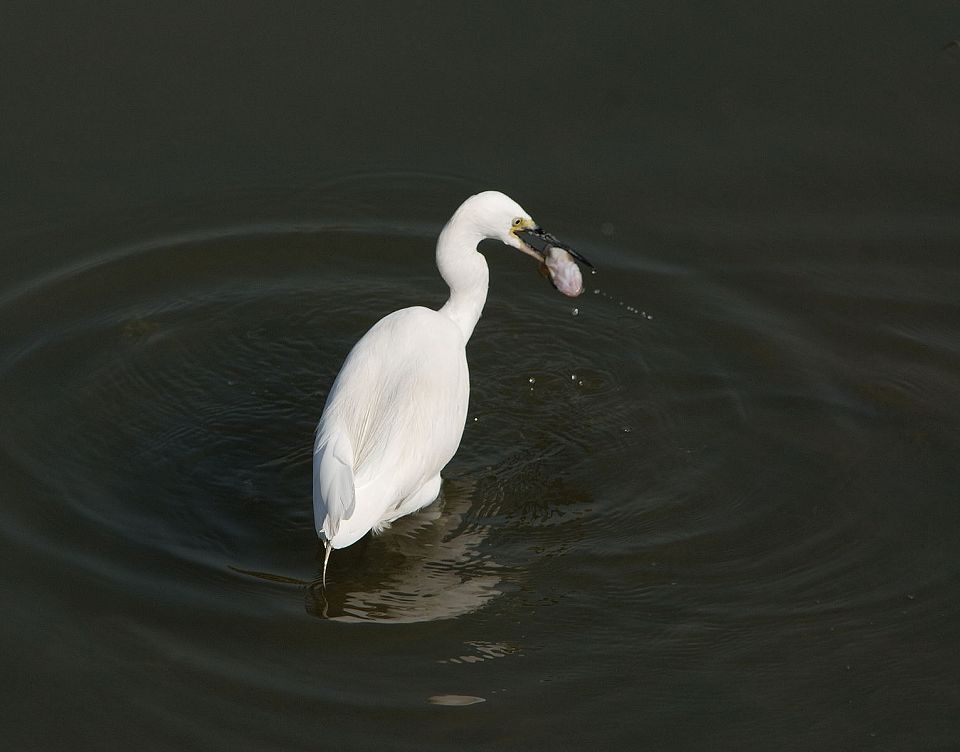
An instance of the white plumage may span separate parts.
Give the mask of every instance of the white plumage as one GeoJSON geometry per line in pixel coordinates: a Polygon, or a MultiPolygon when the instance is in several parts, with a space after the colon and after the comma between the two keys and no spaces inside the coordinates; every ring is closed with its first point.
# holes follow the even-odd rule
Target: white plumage
{"type": "Polygon", "coordinates": [[[441,484],[440,472],[456,452],[463,434],[469,398],[469,376],[465,348],[485,304],[488,287],[488,266],[476,246],[485,238],[495,238],[542,261],[544,257],[522,241],[518,235],[541,232],[520,205],[502,193],[489,191],[467,198],[440,233],[436,251],[437,267],[450,289],[449,299],[439,311],[417,306],[400,310],[381,318],[353,347],[334,382],[317,429],[313,463],[313,498],[316,531],[326,546],[327,559],[331,549],[349,546],[369,531],[379,532],[393,521],[436,500],[441,484]]]}
{"type": "Polygon", "coordinates": [[[439,472],[455,454],[463,431],[469,392],[464,336],[456,324],[440,312],[418,307],[396,311],[378,322],[353,348],[333,385],[318,428],[314,459],[314,507],[317,530],[335,548],[347,547],[372,529],[377,533],[390,522],[435,500],[440,490],[439,472]]]}

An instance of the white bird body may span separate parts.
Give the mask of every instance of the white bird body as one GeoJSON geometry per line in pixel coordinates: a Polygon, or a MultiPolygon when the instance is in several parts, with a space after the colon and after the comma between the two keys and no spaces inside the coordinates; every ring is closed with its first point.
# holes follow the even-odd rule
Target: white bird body
{"type": "Polygon", "coordinates": [[[487,262],[476,247],[483,238],[495,238],[544,262],[544,257],[526,242],[541,244],[555,239],[541,231],[519,204],[500,192],[488,191],[466,199],[438,236],[436,263],[451,292],[448,300],[439,312],[418,306],[397,311],[378,321],[356,344],[347,357],[329,393],[317,430],[313,463],[313,500],[316,532],[326,544],[327,558],[331,549],[349,546],[371,530],[378,532],[397,519],[436,500],[441,484],[440,472],[457,451],[464,429],[469,397],[469,377],[465,349],[486,301],[489,277],[487,262]]]}
{"type": "Polygon", "coordinates": [[[451,460],[459,445],[464,427],[469,395],[469,380],[464,339],[460,328],[443,313],[418,306],[394,312],[376,323],[350,352],[329,394],[317,433],[314,458],[314,509],[318,530],[334,548],[344,548],[372,529],[377,532],[396,519],[435,501],[440,489],[440,470],[451,460]]]}

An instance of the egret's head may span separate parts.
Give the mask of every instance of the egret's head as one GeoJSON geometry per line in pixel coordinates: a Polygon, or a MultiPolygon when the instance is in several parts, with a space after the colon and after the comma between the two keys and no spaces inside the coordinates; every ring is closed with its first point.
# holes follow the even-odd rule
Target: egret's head
{"type": "Polygon", "coordinates": [[[463,214],[471,218],[475,227],[486,237],[496,239],[537,259],[542,262],[548,249],[552,246],[566,249],[579,260],[590,265],[584,258],[540,228],[530,215],[515,201],[508,196],[498,191],[485,191],[470,197],[459,208],[457,214],[463,214]]]}
{"type": "MultiPolygon", "coordinates": [[[[486,191],[470,197],[458,209],[448,226],[469,227],[483,237],[498,240],[538,260],[545,275],[549,277],[556,288],[567,294],[578,294],[582,289],[579,284],[569,287],[559,284],[555,264],[562,262],[571,273],[576,265],[572,259],[592,267],[589,261],[568,246],[563,244],[538,226],[527,212],[514,200],[499,191],[486,191]]],[[[579,281],[579,271],[575,276],[579,281]]]]}
{"type": "Polygon", "coordinates": [[[474,227],[485,237],[498,240],[519,250],[527,251],[516,233],[523,229],[537,227],[530,215],[515,201],[503,193],[496,191],[485,191],[470,197],[459,208],[457,214],[468,217],[474,227]]]}

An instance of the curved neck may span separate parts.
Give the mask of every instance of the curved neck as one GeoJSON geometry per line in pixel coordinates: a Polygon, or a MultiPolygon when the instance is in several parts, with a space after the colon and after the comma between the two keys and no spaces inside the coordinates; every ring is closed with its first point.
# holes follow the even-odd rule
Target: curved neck
{"type": "Polygon", "coordinates": [[[436,261],[441,275],[450,288],[450,297],[440,311],[457,324],[463,334],[464,342],[468,341],[481,314],[487,295],[489,279],[488,267],[483,255],[476,250],[477,245],[486,236],[470,223],[466,223],[456,213],[441,232],[437,242],[436,261]]]}

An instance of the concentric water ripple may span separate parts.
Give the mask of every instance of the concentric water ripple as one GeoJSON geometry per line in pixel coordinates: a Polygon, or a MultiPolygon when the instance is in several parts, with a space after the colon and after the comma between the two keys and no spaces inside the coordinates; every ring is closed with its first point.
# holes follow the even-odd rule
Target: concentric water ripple
{"type": "Polygon", "coordinates": [[[0,310],[5,322],[3,450],[25,479],[43,489],[37,508],[19,508],[4,520],[4,536],[104,578],[175,590],[189,600],[217,597],[221,608],[247,613],[242,593],[261,588],[274,602],[299,600],[309,614],[346,621],[414,622],[456,617],[504,599],[536,608],[547,594],[576,591],[626,606],[664,599],[690,623],[792,621],[799,628],[811,618],[894,602],[938,584],[927,568],[903,568],[877,586],[865,570],[890,565],[883,519],[845,503],[844,484],[862,484],[870,466],[857,425],[865,408],[853,389],[828,375],[833,367],[804,321],[771,304],[740,298],[726,283],[658,267],[625,279],[614,267],[588,279],[588,293],[574,303],[557,297],[523,260],[490,250],[493,284],[487,311],[471,342],[472,400],[462,448],[449,468],[441,502],[387,534],[334,556],[328,592],[316,587],[318,567],[309,496],[311,435],[327,390],[349,347],[379,316],[407,304],[440,305],[444,290],[432,264],[430,239],[340,231],[270,229],[151,241],[103,254],[8,293],[0,310]],[[235,594],[223,598],[224,577],[235,594]]]}
{"type": "MultiPolygon", "coordinates": [[[[12,334],[3,354],[2,386],[10,399],[4,414],[3,449],[21,471],[46,489],[44,508],[20,513],[53,520],[65,540],[51,544],[39,526],[25,535],[32,545],[109,578],[128,578],[130,563],[89,545],[91,533],[136,547],[141,558],[151,551],[174,568],[146,572],[144,577],[158,585],[182,572],[177,562],[194,563],[207,572],[194,586],[202,591],[228,571],[290,586],[315,580],[315,542],[310,515],[309,455],[313,428],[329,385],[350,345],[379,316],[403,304],[442,302],[443,287],[432,266],[431,241],[329,232],[230,232],[152,241],[107,252],[7,293],[2,309],[12,334]]],[[[514,477],[536,492],[513,463],[514,445],[525,441],[524,431],[499,433],[498,425],[532,423],[562,407],[564,420],[538,421],[542,431],[528,441],[536,468],[570,449],[581,456],[585,447],[569,429],[582,421],[588,395],[616,393],[614,371],[583,368],[578,379],[568,377],[571,346],[587,347],[580,324],[532,273],[523,280],[540,293],[529,299],[543,308],[504,305],[475,349],[478,359],[528,338],[525,354],[512,359],[517,368],[479,369],[464,458],[444,492],[442,517],[434,516],[409,547],[401,530],[370,543],[364,557],[337,554],[331,573],[340,577],[344,606],[316,605],[314,588],[307,588],[307,610],[321,615],[406,621],[449,617],[475,609],[496,594],[498,565],[482,547],[492,521],[474,513],[491,505],[480,493],[491,470],[506,488],[514,477]],[[466,583],[460,595],[448,587],[451,576],[466,583]],[[398,583],[383,574],[399,571],[398,583]]]]}

